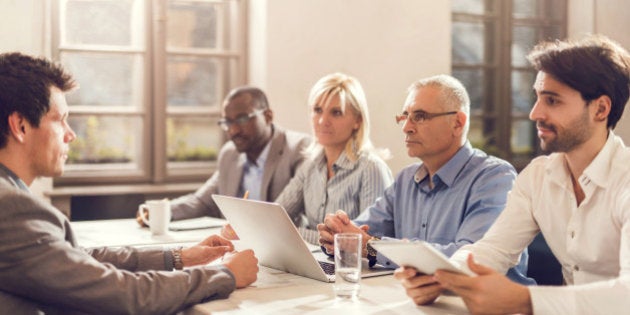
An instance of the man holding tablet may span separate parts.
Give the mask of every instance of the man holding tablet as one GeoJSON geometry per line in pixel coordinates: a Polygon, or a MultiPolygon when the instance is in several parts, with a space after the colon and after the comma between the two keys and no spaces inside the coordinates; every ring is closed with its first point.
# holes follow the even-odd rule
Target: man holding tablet
{"type": "Polygon", "coordinates": [[[472,313],[575,314],[627,314],[630,307],[630,187],[630,151],[612,130],[620,119],[630,94],[630,54],[616,43],[603,36],[593,36],[577,42],[556,42],[539,44],[527,57],[538,72],[534,87],[537,98],[529,116],[536,124],[542,148],[552,154],[534,159],[519,175],[510,194],[505,210],[482,239],[473,245],[463,247],[452,256],[451,260],[470,269],[479,276],[473,277],[462,276],[441,270],[432,275],[420,275],[411,269],[398,269],[397,274],[408,294],[418,304],[428,304],[437,298],[443,289],[448,289],[461,296],[472,313]],[[508,281],[501,273],[514,264],[518,257],[517,253],[529,244],[538,232],[542,232],[552,251],[561,264],[566,287],[526,287],[508,281]]]}
{"type": "MultiPolygon", "coordinates": [[[[364,254],[372,264],[395,267],[394,263],[368,245],[368,240],[382,238],[406,239],[427,241],[435,248],[447,256],[452,255],[461,246],[472,243],[481,238],[505,206],[507,192],[511,189],[516,173],[513,167],[505,161],[488,155],[477,149],[473,149],[467,140],[470,101],[467,91],[459,81],[448,75],[439,75],[415,82],[410,88],[402,113],[395,120],[402,125],[409,156],[420,158],[422,163],[412,164],[399,173],[394,184],[386,189],[385,194],[352,222],[343,211],[327,215],[323,224],[318,225],[321,243],[329,254],[333,252],[333,237],[335,233],[344,232],[363,233],[364,254]]],[[[520,283],[533,284],[533,280],[526,277],[527,254],[523,253],[520,266],[510,271],[509,276],[520,283]]]]}

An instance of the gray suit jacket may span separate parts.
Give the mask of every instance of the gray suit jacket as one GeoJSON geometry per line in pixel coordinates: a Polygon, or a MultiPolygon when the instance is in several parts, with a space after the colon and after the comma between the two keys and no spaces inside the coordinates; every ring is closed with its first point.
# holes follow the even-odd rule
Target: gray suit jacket
{"type": "MultiPolygon", "coordinates": [[[[173,221],[177,220],[205,216],[222,217],[221,213],[211,197],[212,194],[235,196],[239,193],[240,186],[243,174],[243,167],[247,159],[245,153],[239,153],[233,143],[229,141],[222,148],[218,158],[217,168],[213,175],[195,192],[175,199],[171,203],[173,221]]],[[[271,144],[264,170],[260,196],[262,200],[273,201],[277,198],[294,175],[298,167],[304,159],[303,151],[311,142],[311,138],[306,134],[290,131],[286,131],[274,125],[274,134],[271,140],[271,144]]]]}
{"type": "Polygon", "coordinates": [[[226,267],[198,267],[180,271],[164,271],[173,267],[163,249],[145,249],[121,248],[116,250],[101,248],[88,251],[78,247],[69,222],[61,212],[31,195],[28,191],[19,189],[14,175],[0,167],[0,314],[62,314],[85,313],[112,314],[167,314],[176,312],[188,306],[211,299],[227,297],[235,288],[234,278],[226,267]]]}

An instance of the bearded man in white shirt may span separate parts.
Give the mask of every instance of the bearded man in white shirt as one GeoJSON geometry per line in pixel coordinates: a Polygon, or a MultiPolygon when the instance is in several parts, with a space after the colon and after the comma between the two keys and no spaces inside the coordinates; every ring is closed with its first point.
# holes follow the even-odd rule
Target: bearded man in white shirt
{"type": "Polygon", "coordinates": [[[553,154],[536,158],[519,174],[509,195],[506,208],[482,239],[474,244],[462,247],[450,259],[476,273],[476,277],[463,276],[441,270],[432,275],[422,275],[410,268],[399,268],[395,275],[402,283],[410,297],[418,304],[431,304],[446,288],[462,297],[471,313],[504,314],[508,313],[541,314],[614,314],[627,313],[630,308],[630,151],[612,131],[622,114],[630,93],[630,55],[618,44],[603,36],[592,36],[577,42],[540,43],[529,55],[528,59],[538,72],[534,87],[537,97],[529,118],[535,121],[542,149],[553,154]],[[543,234],[553,253],[561,264],[565,286],[558,287],[542,286],[525,287],[508,280],[504,275],[506,270],[518,263],[518,255],[531,242],[539,231],[543,234]]]}

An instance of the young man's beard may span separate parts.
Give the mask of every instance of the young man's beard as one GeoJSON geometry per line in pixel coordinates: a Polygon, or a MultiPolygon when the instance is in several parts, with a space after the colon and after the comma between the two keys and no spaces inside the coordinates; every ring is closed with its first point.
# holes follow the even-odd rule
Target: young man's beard
{"type": "Polygon", "coordinates": [[[584,110],[584,114],[578,117],[567,126],[567,128],[558,129],[556,126],[539,121],[538,120],[537,125],[551,130],[555,132],[555,138],[547,142],[541,139],[541,148],[545,153],[562,152],[568,152],[587,141],[592,136],[592,131],[589,122],[588,111],[584,110]]]}

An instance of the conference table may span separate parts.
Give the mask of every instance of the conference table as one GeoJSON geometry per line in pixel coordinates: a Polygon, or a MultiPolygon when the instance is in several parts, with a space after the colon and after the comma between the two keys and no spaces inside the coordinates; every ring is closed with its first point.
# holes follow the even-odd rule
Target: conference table
{"type": "MultiPolygon", "coordinates": [[[[246,288],[236,290],[226,299],[216,300],[196,305],[182,312],[184,314],[359,314],[469,314],[462,300],[455,296],[442,296],[430,306],[417,306],[408,298],[399,282],[390,275],[362,279],[359,298],[354,300],[339,299],[335,297],[332,283],[326,283],[277,270],[261,266],[257,281],[246,288]]],[[[179,231],[169,231],[167,235],[153,236],[148,229],[139,227],[134,219],[122,219],[72,222],[72,226],[80,246],[86,247],[111,246],[163,246],[190,245],[200,241],[211,234],[217,234],[225,221],[214,218],[201,218],[190,220],[172,222],[170,228],[175,228],[179,231]]],[[[238,249],[242,244],[236,241],[234,246],[238,249]]]]}

